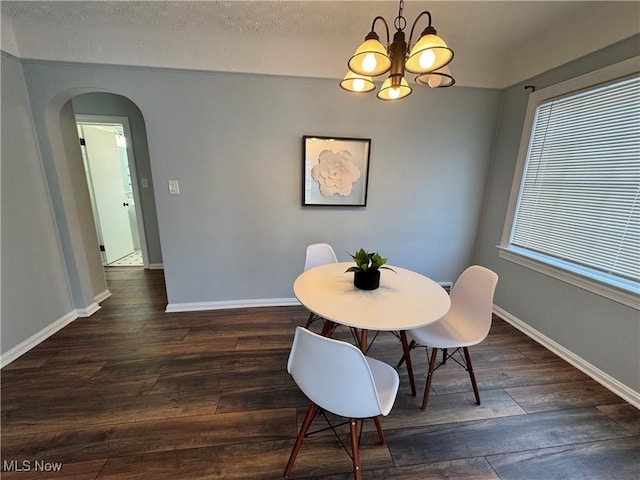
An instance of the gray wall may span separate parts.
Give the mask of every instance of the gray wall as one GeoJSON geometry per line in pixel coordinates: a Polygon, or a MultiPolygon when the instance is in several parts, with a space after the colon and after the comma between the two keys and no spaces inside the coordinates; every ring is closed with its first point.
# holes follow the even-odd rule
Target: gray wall
{"type": "Polygon", "coordinates": [[[117,116],[123,116],[129,118],[135,162],[136,174],[138,181],[142,178],[148,178],[150,183],[148,188],[142,188],[138,185],[141,200],[145,233],[150,264],[162,264],[162,259],[153,185],[145,122],[140,110],[130,101],[126,98],[121,96],[107,93],[89,93],[76,96],[72,100],[72,104],[75,114],[117,116]]]}
{"type": "Polygon", "coordinates": [[[526,83],[540,89],[640,54],[640,35],[628,40],[507,89],[503,95],[491,168],[478,240],[476,261],[498,272],[500,277],[495,298],[495,304],[611,376],[636,391],[640,391],[640,317],[637,310],[499,258],[496,247],[500,244],[518,152],[529,92],[523,88],[526,83]]]}
{"type": "Polygon", "coordinates": [[[1,239],[2,260],[1,267],[2,296],[1,307],[2,326],[1,335],[1,351],[4,353],[64,316],[73,310],[69,289],[49,195],[31,115],[31,110],[20,61],[2,53],[1,58],[1,78],[2,82],[1,111],[2,174],[1,179],[1,214],[2,218],[1,239]]]}
{"type": "MultiPolygon", "coordinates": [[[[372,97],[354,97],[342,91],[335,81],[152,69],[111,67],[28,61],[23,64],[37,126],[44,123],[51,104],[88,87],[125,96],[139,106],[146,123],[169,303],[291,298],[293,281],[303,267],[305,245],[318,241],[331,242],[341,260],[348,260],[346,252],[362,247],[379,250],[394,264],[409,267],[442,281],[453,280],[471,260],[500,95],[498,91],[462,88],[436,91],[418,87],[406,101],[388,105],[372,97]],[[302,134],[372,138],[368,206],[364,208],[301,208],[302,134]],[[168,195],[167,182],[172,179],[180,181],[181,195],[168,195]]],[[[55,157],[59,153],[44,134],[40,139],[55,157]]],[[[48,151],[42,155],[44,163],[49,162],[48,151]]]]}
{"type": "MultiPolygon", "coordinates": [[[[2,352],[7,350],[74,308],[67,291],[49,198],[39,162],[44,165],[58,223],[76,225],[60,217],[83,202],[80,173],[71,141],[75,134],[66,102],[78,94],[106,90],[128,98],[140,108],[146,124],[169,301],[175,303],[292,297],[291,284],[302,268],[306,244],[325,240],[333,245],[340,260],[348,260],[346,252],[362,247],[380,250],[394,264],[414,269],[441,281],[452,280],[473,260],[496,270],[500,276],[496,304],[635,390],[639,390],[640,336],[637,311],[498,258],[495,247],[500,241],[528,96],[522,85],[530,82],[540,88],[637,54],[638,37],[501,92],[463,88],[436,91],[418,87],[407,100],[390,104],[346,94],[332,81],[24,61],[23,66],[29,99],[18,60],[2,57],[2,294],[2,352]],[[369,204],[366,208],[300,207],[302,158],[301,136],[306,134],[372,138],[369,204]],[[169,196],[167,186],[168,179],[180,180],[181,195],[169,196]],[[76,200],[64,194],[78,188],[76,200]],[[485,184],[484,210],[479,219],[485,184]],[[476,256],[472,251],[477,233],[476,256]]],[[[100,293],[96,275],[99,256],[84,266],[86,281],[75,273],[77,285],[100,293]]],[[[81,256],[83,245],[73,229],[69,235],[61,232],[62,243],[81,256]]],[[[74,257],[67,260],[67,271],[81,269],[74,257]]],[[[81,227],[95,238],[91,221],[81,227]]]]}

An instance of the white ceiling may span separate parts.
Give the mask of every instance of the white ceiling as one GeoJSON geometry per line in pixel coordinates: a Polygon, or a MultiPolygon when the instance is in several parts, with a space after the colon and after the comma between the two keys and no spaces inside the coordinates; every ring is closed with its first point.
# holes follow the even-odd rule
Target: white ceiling
{"type": "MultiPolygon", "coordinates": [[[[370,29],[373,18],[378,15],[384,16],[391,28],[398,11],[398,2],[392,1],[120,1],[1,1],[2,49],[21,58],[160,67],[341,79],[346,71],[346,61],[370,29]]],[[[404,15],[408,22],[406,33],[408,38],[412,23],[421,11],[429,9],[433,18],[433,25],[455,53],[451,68],[458,85],[482,87],[506,87],[640,32],[640,3],[636,1],[438,1],[432,2],[405,0],[404,15]]],[[[426,25],[424,17],[416,27],[418,34],[426,25]]],[[[383,40],[385,31],[376,28],[383,40]]]]}

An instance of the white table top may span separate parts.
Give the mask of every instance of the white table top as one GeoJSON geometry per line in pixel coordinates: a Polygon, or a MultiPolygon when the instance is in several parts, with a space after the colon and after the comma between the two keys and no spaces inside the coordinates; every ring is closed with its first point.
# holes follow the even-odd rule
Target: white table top
{"type": "Polygon", "coordinates": [[[308,310],[324,318],[346,326],[371,330],[405,330],[422,326],[436,321],[446,314],[450,307],[450,299],[445,290],[434,281],[418,273],[395,266],[389,266],[397,273],[382,269],[379,289],[369,291],[356,288],[353,284],[354,273],[344,273],[347,268],[356,265],[352,262],[342,262],[319,266],[306,271],[299,275],[293,286],[295,296],[308,310]]]}

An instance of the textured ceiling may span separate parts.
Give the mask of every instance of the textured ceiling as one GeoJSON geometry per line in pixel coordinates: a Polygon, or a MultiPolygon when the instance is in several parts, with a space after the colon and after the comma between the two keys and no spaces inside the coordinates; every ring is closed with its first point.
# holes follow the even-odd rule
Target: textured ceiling
{"type": "MultiPolygon", "coordinates": [[[[391,27],[398,10],[398,2],[362,1],[264,1],[254,2],[232,1],[52,1],[24,2],[2,1],[2,48],[21,58],[148,66],[341,79],[346,70],[346,61],[367,33],[375,16],[383,15],[391,27]]],[[[472,1],[424,2],[406,0],[404,11],[408,35],[413,21],[423,9],[431,11],[434,26],[455,52],[451,68],[459,85],[486,87],[507,86],[638,33],[640,22],[639,2],[521,1],[492,2],[472,1]]],[[[416,28],[419,33],[426,25],[423,19],[416,28]]]]}

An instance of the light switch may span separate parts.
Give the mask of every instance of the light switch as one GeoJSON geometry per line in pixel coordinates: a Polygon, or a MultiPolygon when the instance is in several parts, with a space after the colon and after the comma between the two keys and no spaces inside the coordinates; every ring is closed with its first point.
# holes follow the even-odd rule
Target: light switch
{"type": "Polygon", "coordinates": [[[149,185],[148,180],[147,178],[142,178],[140,179],[141,183],[141,187],[144,188],[148,188],[149,185]]]}
{"type": "Polygon", "coordinates": [[[180,193],[179,190],[179,184],[177,180],[169,180],[168,185],[169,183],[169,193],[172,194],[176,195],[180,193]]]}

